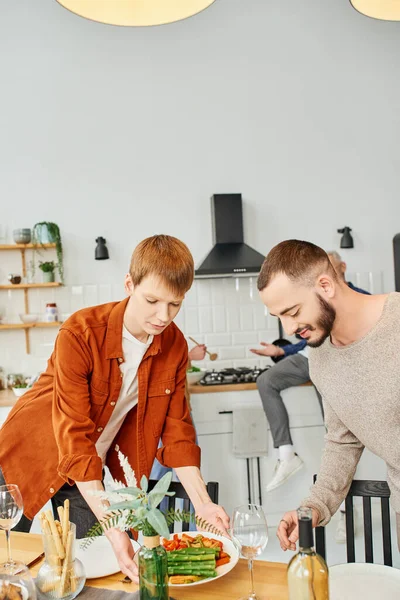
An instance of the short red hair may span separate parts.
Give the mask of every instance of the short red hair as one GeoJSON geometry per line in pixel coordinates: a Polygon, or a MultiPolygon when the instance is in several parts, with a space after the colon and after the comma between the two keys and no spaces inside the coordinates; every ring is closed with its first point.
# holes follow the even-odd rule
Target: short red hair
{"type": "Polygon", "coordinates": [[[166,235],[155,235],[140,242],[133,252],[131,259],[129,272],[134,285],[139,285],[144,278],[149,275],[154,275],[160,277],[171,290],[178,295],[186,293],[190,288],[193,282],[194,276],[194,263],[192,255],[188,247],[181,241],[174,237],[166,235]]]}

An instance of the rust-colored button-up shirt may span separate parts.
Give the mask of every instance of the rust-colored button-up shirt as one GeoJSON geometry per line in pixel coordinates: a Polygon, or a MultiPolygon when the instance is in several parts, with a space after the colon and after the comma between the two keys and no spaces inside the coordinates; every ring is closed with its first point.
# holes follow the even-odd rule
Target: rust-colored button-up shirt
{"type": "MultiPolygon", "coordinates": [[[[46,370],[35,385],[18,400],[0,431],[0,465],[6,482],[19,484],[24,502],[24,514],[31,519],[65,482],[102,480],[102,462],[96,451],[95,444],[117,404],[122,381],[120,365],[123,361],[122,340],[123,317],[128,300],[79,310],[62,325],[46,370]]],[[[195,433],[185,395],[187,356],[187,344],[181,331],[172,322],[161,335],[155,336],[138,369],[138,404],[127,415],[108,452],[106,463],[113,477],[124,482],[123,472],[119,464],[116,447],[127,457],[139,481],[142,474],[149,475],[155,456],[163,464],[170,467],[200,466],[200,449],[195,443],[195,433]],[[161,436],[163,446],[156,450],[161,436]]]]}

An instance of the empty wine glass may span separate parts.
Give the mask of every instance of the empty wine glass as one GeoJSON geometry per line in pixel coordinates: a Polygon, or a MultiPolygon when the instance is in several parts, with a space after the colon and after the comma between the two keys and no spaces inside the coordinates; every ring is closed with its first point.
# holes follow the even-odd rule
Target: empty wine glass
{"type": "Polygon", "coordinates": [[[21,518],[23,513],[23,503],[20,491],[17,485],[13,484],[9,484],[0,486],[0,529],[5,530],[7,542],[7,561],[3,566],[11,566],[16,565],[11,556],[10,537],[10,530],[17,525],[21,518]]]}
{"type": "Polygon", "coordinates": [[[241,553],[243,557],[248,559],[248,564],[251,577],[251,590],[249,594],[239,600],[258,600],[254,590],[253,573],[253,561],[266,547],[268,540],[268,530],[266,518],[264,513],[262,507],[254,504],[249,504],[238,507],[234,511],[232,525],[232,534],[235,541],[239,544],[241,553]]]}

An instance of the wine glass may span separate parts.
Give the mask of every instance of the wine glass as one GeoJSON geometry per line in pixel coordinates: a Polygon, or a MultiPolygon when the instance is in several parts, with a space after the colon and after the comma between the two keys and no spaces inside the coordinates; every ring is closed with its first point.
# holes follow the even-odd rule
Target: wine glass
{"type": "Polygon", "coordinates": [[[7,567],[8,566],[12,567],[15,563],[12,559],[11,555],[10,538],[10,530],[17,525],[21,518],[23,513],[23,503],[20,491],[17,485],[13,484],[9,484],[0,486],[0,529],[5,530],[7,542],[7,553],[8,557],[7,561],[3,566],[7,567]]]}
{"type": "Polygon", "coordinates": [[[253,504],[249,504],[237,507],[234,511],[232,523],[232,534],[235,541],[239,544],[241,553],[243,557],[248,559],[248,564],[251,577],[251,590],[249,594],[239,600],[258,600],[254,590],[253,573],[253,561],[266,547],[268,540],[268,529],[265,515],[261,506],[253,504]]]}
{"type": "Polygon", "coordinates": [[[22,598],[22,600],[35,600],[37,599],[35,584],[32,576],[27,566],[20,562],[15,562],[11,565],[6,563],[0,565],[0,598],[22,598]]]}

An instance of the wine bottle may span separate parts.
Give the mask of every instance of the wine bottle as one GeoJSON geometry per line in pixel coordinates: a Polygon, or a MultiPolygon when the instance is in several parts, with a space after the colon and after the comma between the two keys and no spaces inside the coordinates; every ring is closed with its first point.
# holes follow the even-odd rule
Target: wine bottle
{"type": "Polygon", "coordinates": [[[311,509],[301,506],[298,510],[299,536],[299,551],[291,560],[288,565],[287,576],[288,574],[289,600],[329,600],[328,568],[324,559],[314,551],[312,520],[312,514],[311,509]]]}

